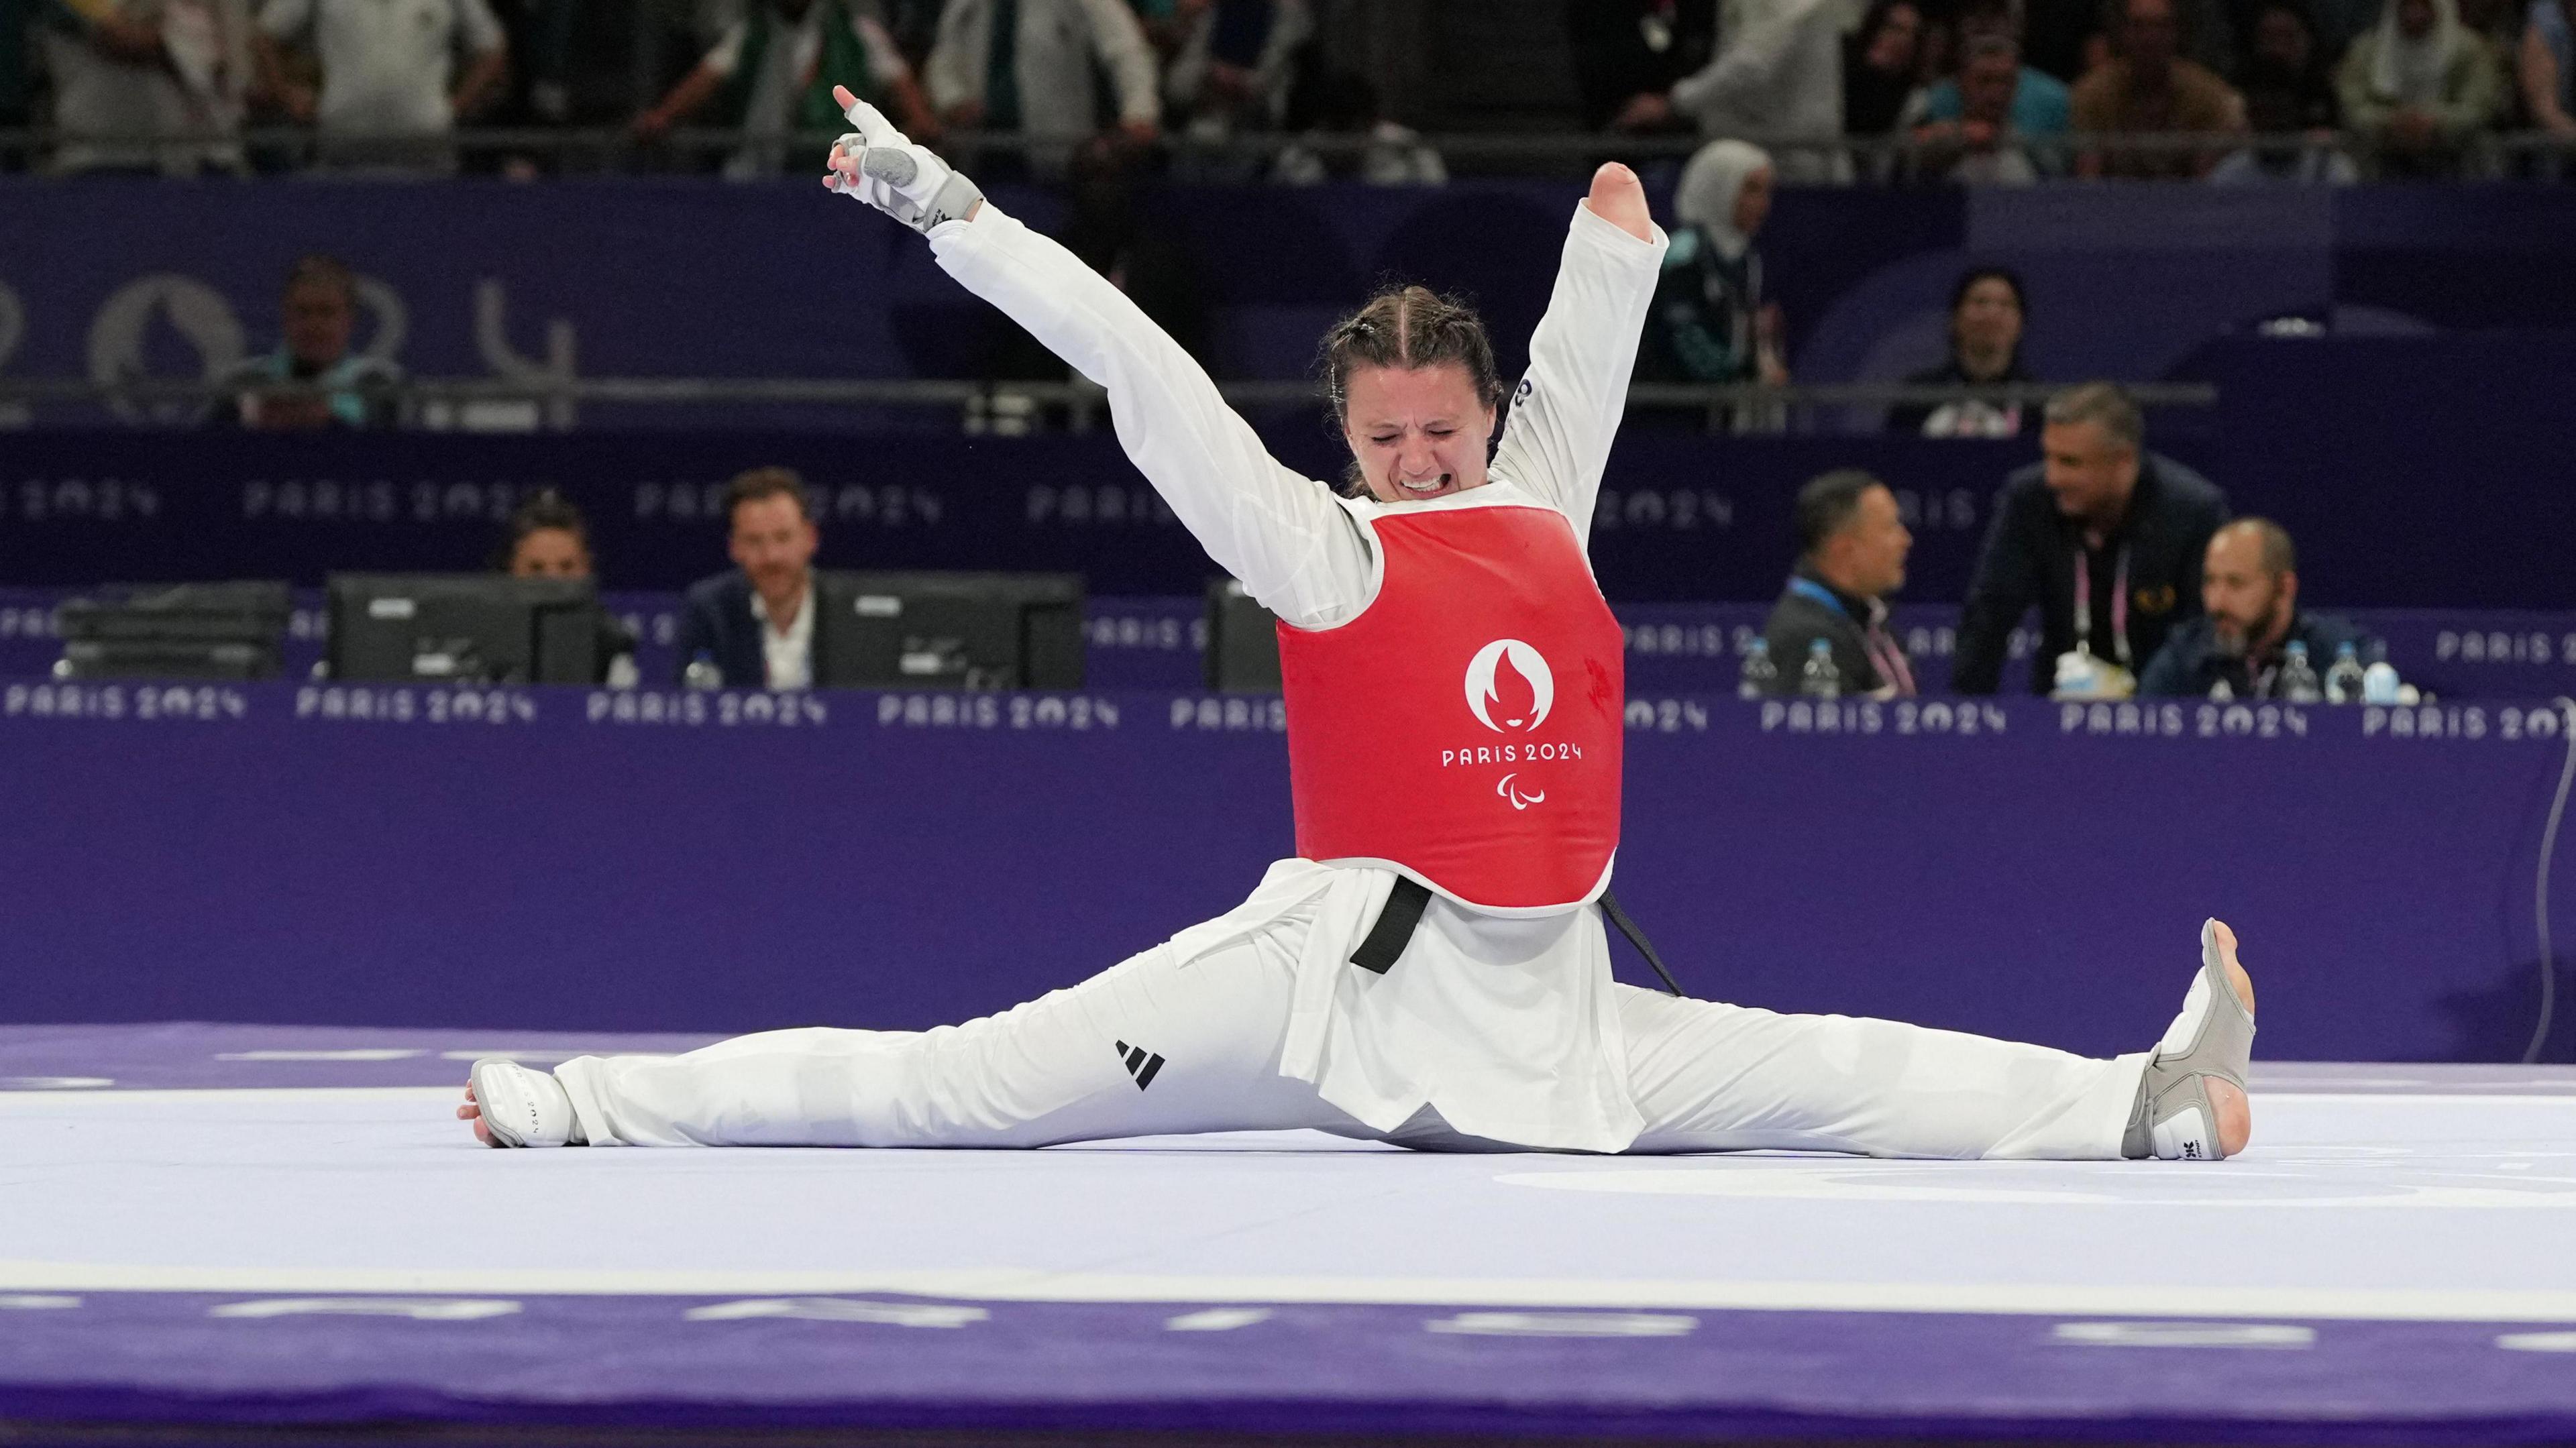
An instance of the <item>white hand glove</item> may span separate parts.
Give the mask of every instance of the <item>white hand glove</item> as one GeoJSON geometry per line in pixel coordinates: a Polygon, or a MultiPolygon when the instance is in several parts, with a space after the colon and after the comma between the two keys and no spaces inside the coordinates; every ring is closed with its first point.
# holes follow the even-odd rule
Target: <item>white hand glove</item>
{"type": "Polygon", "coordinates": [[[942,223],[966,217],[983,196],[973,183],[928,149],[914,144],[873,106],[854,97],[845,87],[835,87],[835,98],[857,130],[841,137],[833,148],[826,183],[833,191],[857,198],[925,234],[942,223]]]}

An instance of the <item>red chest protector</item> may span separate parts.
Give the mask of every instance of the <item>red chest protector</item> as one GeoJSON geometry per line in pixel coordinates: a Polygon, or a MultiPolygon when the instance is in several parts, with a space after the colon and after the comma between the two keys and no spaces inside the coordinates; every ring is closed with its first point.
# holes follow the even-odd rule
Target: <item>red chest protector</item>
{"type": "Polygon", "coordinates": [[[1384,571],[1378,596],[1352,621],[1318,632],[1279,625],[1297,852],[1307,859],[1390,865],[1462,903],[1540,913],[1591,901],[1605,886],[1620,827],[1623,638],[1585,563],[1574,530],[1555,510],[1525,503],[1399,511],[1372,520],[1384,571]]]}

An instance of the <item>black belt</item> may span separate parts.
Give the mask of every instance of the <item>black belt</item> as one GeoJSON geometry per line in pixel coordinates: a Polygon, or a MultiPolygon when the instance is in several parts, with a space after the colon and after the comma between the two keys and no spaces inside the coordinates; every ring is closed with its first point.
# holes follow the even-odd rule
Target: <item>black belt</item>
{"type": "MultiPolygon", "coordinates": [[[[1430,889],[1409,877],[1399,876],[1374,924],[1350,959],[1352,964],[1375,973],[1384,974],[1400,956],[1418,926],[1431,894],[1430,889]]],[[[1673,996],[1684,994],[1647,937],[1607,889],[1598,900],[1605,915],[1653,969],[1673,996]]]]}

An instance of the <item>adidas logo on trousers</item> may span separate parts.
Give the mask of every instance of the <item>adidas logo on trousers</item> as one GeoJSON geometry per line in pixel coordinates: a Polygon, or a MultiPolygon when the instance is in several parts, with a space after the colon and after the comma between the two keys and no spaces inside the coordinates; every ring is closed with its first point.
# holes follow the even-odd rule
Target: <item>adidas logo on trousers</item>
{"type": "Polygon", "coordinates": [[[1141,1090],[1147,1088],[1163,1065],[1166,1058],[1118,1040],[1115,1045],[1127,1072],[1141,1090]]]}

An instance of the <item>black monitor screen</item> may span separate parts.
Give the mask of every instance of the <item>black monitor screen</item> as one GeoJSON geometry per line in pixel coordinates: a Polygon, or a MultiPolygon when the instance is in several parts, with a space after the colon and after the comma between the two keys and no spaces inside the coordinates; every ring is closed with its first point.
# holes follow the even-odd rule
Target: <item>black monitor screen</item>
{"type": "Polygon", "coordinates": [[[1239,581],[1224,579],[1209,585],[1206,608],[1205,685],[1212,691],[1240,693],[1278,693],[1283,685],[1275,615],[1248,595],[1239,581]]]}
{"type": "Polygon", "coordinates": [[[818,574],[817,684],[845,688],[1004,688],[1077,689],[1084,683],[1083,578],[1072,574],[897,572],[835,572],[818,574]]]}
{"type": "Polygon", "coordinates": [[[491,574],[425,575],[333,575],[329,580],[329,668],[333,678],[356,681],[412,680],[472,683],[593,683],[599,678],[601,612],[592,580],[528,579],[491,574]]]}

